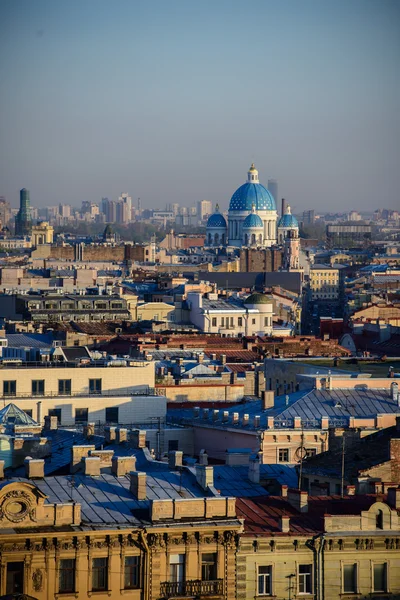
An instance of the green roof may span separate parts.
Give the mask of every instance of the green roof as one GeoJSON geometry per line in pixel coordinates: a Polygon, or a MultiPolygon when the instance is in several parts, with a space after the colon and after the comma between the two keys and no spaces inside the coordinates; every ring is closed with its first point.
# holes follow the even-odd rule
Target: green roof
{"type": "Polygon", "coordinates": [[[256,292],[252,294],[245,300],[245,304],[255,304],[253,305],[260,304],[268,304],[273,303],[272,299],[261,293],[256,292]]]}

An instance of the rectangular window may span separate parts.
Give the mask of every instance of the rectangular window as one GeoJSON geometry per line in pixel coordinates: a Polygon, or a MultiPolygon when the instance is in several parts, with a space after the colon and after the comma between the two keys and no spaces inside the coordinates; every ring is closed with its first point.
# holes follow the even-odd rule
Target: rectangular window
{"type": "Polygon", "coordinates": [[[278,458],[278,462],[289,462],[289,449],[279,449],[278,458]]]}
{"type": "Polygon", "coordinates": [[[119,408],[117,407],[110,407],[105,409],[105,419],[107,423],[114,423],[118,424],[119,420],[119,408]]]}
{"type": "Polygon", "coordinates": [[[92,591],[106,591],[108,587],[108,558],[94,558],[92,561],[92,591]]]}
{"type": "Polygon", "coordinates": [[[256,324],[256,320],[254,317],[252,320],[252,324],[255,325],[256,324]]]}
{"type": "Polygon", "coordinates": [[[179,583],[184,581],[185,575],[185,554],[170,554],[170,582],[177,582],[179,583]]]}
{"type": "Polygon", "coordinates": [[[221,317],[221,326],[224,327],[225,322],[225,318],[223,317],[221,317]]]}
{"type": "Polygon", "coordinates": [[[168,440],[168,452],[173,451],[178,451],[179,449],[179,441],[177,440],[168,440]]]}
{"type": "Polygon", "coordinates": [[[373,568],[374,584],[374,589],[373,587],[374,592],[387,592],[387,566],[386,562],[381,564],[374,564],[373,568]]]}
{"type": "Polygon", "coordinates": [[[258,595],[272,595],[272,566],[258,566],[258,595]]]}
{"type": "Polygon", "coordinates": [[[216,553],[206,553],[202,555],[202,581],[213,581],[217,579],[217,557],[216,553]]]}
{"type": "Polygon", "coordinates": [[[45,386],[45,381],[43,380],[32,380],[32,395],[42,395],[44,394],[45,386]]]}
{"type": "Polygon", "coordinates": [[[80,423],[89,421],[88,420],[88,409],[86,408],[76,408],[75,411],[75,423],[80,423]]]}
{"type": "Polygon", "coordinates": [[[343,566],[343,589],[344,593],[356,593],[357,589],[356,583],[357,569],[357,564],[348,564],[343,566]]]}
{"type": "Polygon", "coordinates": [[[125,556],[124,583],[124,589],[136,589],[140,587],[140,556],[125,556]]]}
{"type": "Polygon", "coordinates": [[[100,379],[89,379],[89,393],[92,394],[100,394],[102,391],[102,380],[100,379]]]}
{"type": "Polygon", "coordinates": [[[267,327],[268,325],[268,317],[264,317],[264,326],[267,327]]]}
{"type": "Polygon", "coordinates": [[[308,458],[316,455],[316,449],[314,448],[308,448],[310,449],[305,449],[305,457],[308,458]]]}
{"type": "Polygon", "coordinates": [[[71,379],[61,379],[59,380],[58,381],[58,391],[59,395],[70,395],[71,393],[71,379]]]}
{"type": "Polygon", "coordinates": [[[312,594],[312,567],[311,563],[306,565],[299,565],[299,594],[312,594]]]}
{"type": "Polygon", "coordinates": [[[7,381],[3,381],[3,395],[6,396],[15,396],[16,394],[16,380],[5,380],[7,381]]]}
{"type": "Polygon", "coordinates": [[[241,327],[243,326],[243,319],[242,317],[238,317],[238,326],[241,327]]]}
{"type": "Polygon", "coordinates": [[[33,411],[31,410],[33,409],[24,409],[24,411],[28,416],[32,418],[33,411]]]}
{"type": "Polygon", "coordinates": [[[218,318],[214,317],[212,319],[212,326],[215,327],[217,326],[217,319],[218,318]]]}
{"type": "Polygon", "coordinates": [[[61,559],[59,565],[59,593],[75,593],[75,559],[61,559]]]}

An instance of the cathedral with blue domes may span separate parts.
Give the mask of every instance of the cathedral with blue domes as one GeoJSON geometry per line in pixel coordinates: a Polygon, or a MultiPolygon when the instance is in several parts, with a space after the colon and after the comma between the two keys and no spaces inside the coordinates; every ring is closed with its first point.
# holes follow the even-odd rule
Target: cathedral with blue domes
{"type": "Polygon", "coordinates": [[[247,181],[235,191],[230,201],[227,221],[220,212],[217,204],[215,213],[210,216],[207,223],[206,238],[206,245],[212,247],[230,246],[235,248],[264,248],[284,243],[289,231],[296,231],[298,236],[298,223],[294,216],[290,214],[290,207],[288,207],[288,213],[282,216],[278,224],[278,216],[276,202],[270,191],[259,182],[258,171],[252,163],[247,175],[247,181]]]}

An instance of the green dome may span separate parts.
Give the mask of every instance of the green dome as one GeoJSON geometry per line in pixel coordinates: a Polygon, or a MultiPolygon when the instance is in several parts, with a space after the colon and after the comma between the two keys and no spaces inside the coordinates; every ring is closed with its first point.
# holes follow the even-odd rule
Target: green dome
{"type": "Polygon", "coordinates": [[[254,304],[252,305],[261,304],[270,304],[274,301],[262,293],[256,293],[251,294],[245,301],[245,304],[254,304]]]}

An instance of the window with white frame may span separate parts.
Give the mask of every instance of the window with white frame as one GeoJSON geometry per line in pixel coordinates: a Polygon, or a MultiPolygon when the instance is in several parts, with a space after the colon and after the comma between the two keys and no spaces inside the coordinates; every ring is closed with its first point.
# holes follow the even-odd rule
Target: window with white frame
{"type": "Polygon", "coordinates": [[[298,585],[300,594],[312,594],[312,564],[305,564],[299,565],[298,576],[298,585]]]}
{"type": "Polygon", "coordinates": [[[272,566],[258,566],[258,595],[272,595],[272,566]]]}

